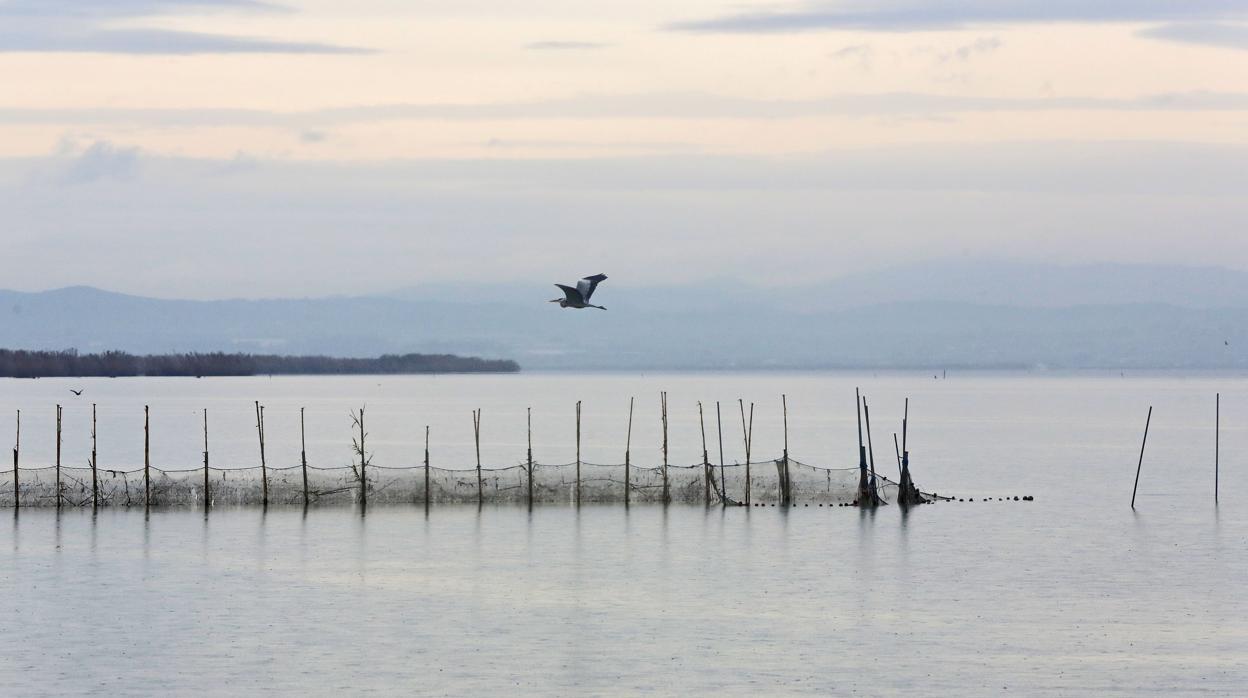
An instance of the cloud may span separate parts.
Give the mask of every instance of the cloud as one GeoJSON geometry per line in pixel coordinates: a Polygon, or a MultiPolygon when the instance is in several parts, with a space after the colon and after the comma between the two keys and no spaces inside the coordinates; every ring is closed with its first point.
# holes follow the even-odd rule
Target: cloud
{"type": "Polygon", "coordinates": [[[290,11],[280,6],[252,0],[113,0],[97,2],[86,0],[15,0],[0,4],[0,52],[106,53],[179,55],[218,53],[354,54],[371,52],[365,49],[314,42],[306,42],[139,27],[128,28],[123,25],[128,20],[140,20],[165,15],[212,11],[290,11]]]}
{"type": "Polygon", "coordinates": [[[833,52],[828,56],[835,60],[840,61],[850,62],[854,64],[861,70],[869,70],[872,64],[874,56],[874,49],[868,44],[857,44],[844,47],[833,52]]]}
{"type": "Polygon", "coordinates": [[[106,141],[97,141],[66,163],[62,163],[56,180],[63,184],[83,184],[108,179],[126,180],[135,176],[139,163],[139,149],[135,147],[118,147],[106,141]]]}
{"type": "Polygon", "coordinates": [[[605,48],[610,45],[605,43],[581,41],[555,41],[542,41],[530,43],[524,47],[528,50],[589,50],[605,48]]]}
{"type": "Polygon", "coordinates": [[[946,95],[910,92],[870,93],[845,93],[810,99],[751,99],[699,93],[649,93],[614,95],[581,95],[576,97],[536,101],[465,104],[405,103],[352,106],[285,112],[243,109],[44,108],[0,108],[0,124],[66,124],[106,126],[202,127],[245,126],[283,128],[314,132],[332,126],[380,121],[459,120],[672,118],[677,119],[776,119],[827,116],[865,117],[870,116],[1015,111],[1248,111],[1248,92],[1192,92],[1145,95],[1133,98],[1064,97],[1014,98],[946,95]]]}
{"type": "Polygon", "coordinates": [[[904,31],[961,28],[971,25],[1055,22],[1178,22],[1248,18],[1248,7],[1240,0],[1096,0],[1046,0],[1042,3],[1031,0],[844,0],[840,2],[807,2],[786,11],[750,12],[672,23],[666,28],[678,31],[716,33],[780,33],[842,29],[886,31],[904,31]]]}
{"type": "Polygon", "coordinates": [[[1248,50],[1248,24],[1208,23],[1172,23],[1142,30],[1137,34],[1142,37],[1243,50],[1248,50]]]}

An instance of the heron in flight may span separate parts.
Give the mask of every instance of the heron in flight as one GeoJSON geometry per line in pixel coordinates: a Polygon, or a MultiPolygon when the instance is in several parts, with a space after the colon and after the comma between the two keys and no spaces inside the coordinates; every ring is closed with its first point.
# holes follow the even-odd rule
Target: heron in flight
{"type": "Polygon", "coordinates": [[[560,284],[554,284],[564,292],[565,298],[552,299],[548,302],[558,302],[562,308],[596,308],[605,310],[605,307],[591,304],[590,300],[598,284],[608,278],[604,273],[582,278],[577,284],[575,288],[560,284]]]}

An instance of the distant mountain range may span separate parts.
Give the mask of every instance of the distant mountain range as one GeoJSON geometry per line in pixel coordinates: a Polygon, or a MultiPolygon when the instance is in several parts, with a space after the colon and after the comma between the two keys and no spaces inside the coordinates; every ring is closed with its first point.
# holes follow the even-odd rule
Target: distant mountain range
{"type": "Polygon", "coordinates": [[[194,301],[145,298],[80,287],[35,293],[0,291],[0,347],[19,349],[117,349],[137,353],[227,351],[360,357],[414,352],[516,359],[523,368],[629,369],[1050,367],[1057,368],[1248,368],[1248,272],[1178,267],[1008,265],[969,262],[930,265],[855,276],[812,286],[761,288],[730,281],[666,287],[636,287],[624,279],[610,278],[594,298],[610,310],[565,310],[543,302],[559,294],[552,284],[429,285],[403,289],[386,296],[301,299],[194,301]]]}

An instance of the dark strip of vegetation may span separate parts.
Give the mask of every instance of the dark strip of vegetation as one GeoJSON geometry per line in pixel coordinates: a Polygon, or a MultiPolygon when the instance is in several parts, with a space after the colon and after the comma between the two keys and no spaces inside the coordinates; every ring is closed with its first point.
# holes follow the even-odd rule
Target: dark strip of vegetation
{"type": "Polygon", "coordinates": [[[520,369],[515,361],[485,359],[444,354],[418,354],[386,355],[376,358],[339,358],[323,356],[294,356],[212,353],[197,353],[138,356],[118,351],[110,351],[94,354],[80,354],[75,350],[53,351],[0,350],[0,377],[21,378],[59,377],[188,376],[318,375],[473,373],[516,372],[520,369]]]}

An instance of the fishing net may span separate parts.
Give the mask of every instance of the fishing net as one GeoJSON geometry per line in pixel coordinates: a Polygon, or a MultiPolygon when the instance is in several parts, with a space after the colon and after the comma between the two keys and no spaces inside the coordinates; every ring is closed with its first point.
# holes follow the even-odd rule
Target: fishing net
{"type": "MultiPolygon", "coordinates": [[[[651,466],[587,463],[541,464],[459,469],[420,466],[394,467],[367,465],[362,478],[360,465],[333,467],[207,468],[175,470],[148,468],[146,484],[144,469],[98,469],[93,480],[91,468],[60,468],[60,502],[65,506],[142,506],[146,502],[160,506],[249,505],[267,502],[280,505],[310,503],[352,503],[366,496],[369,503],[569,503],[582,502],[776,504],[791,504],[850,504],[858,501],[859,468],[826,468],[782,458],[748,463],[651,466]]],[[[19,469],[19,496],[15,499],[13,470],[0,471],[0,506],[55,506],[58,498],[57,473],[55,467],[34,467],[19,469]]],[[[896,502],[901,491],[898,483],[881,476],[875,478],[877,495],[883,503],[896,502]]],[[[913,489],[914,501],[926,501],[934,497],[913,489]]]]}

